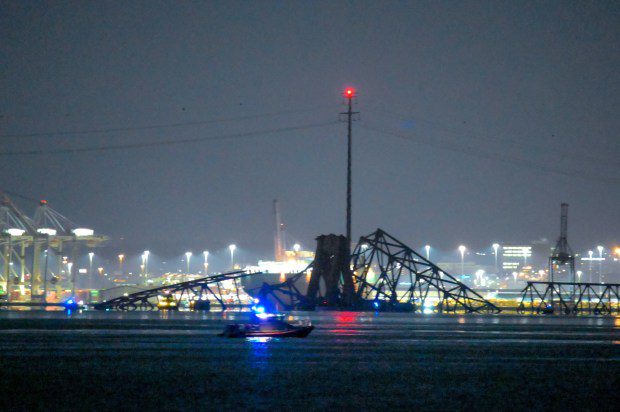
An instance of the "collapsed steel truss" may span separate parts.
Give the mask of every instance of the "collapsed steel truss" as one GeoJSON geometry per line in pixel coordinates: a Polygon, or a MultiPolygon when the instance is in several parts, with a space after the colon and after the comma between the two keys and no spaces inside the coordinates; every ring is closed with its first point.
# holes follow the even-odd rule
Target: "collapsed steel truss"
{"type": "Polygon", "coordinates": [[[620,314],[620,284],[581,283],[569,282],[528,282],[522,293],[521,301],[517,309],[519,313],[539,314],[544,313],[577,314],[608,315],[620,314]]]}
{"type": "MultiPolygon", "coordinates": [[[[358,309],[402,310],[449,313],[461,312],[472,313],[499,313],[500,309],[474,291],[404,244],[380,229],[379,229],[370,235],[361,237],[351,257],[351,265],[355,294],[352,304],[341,308],[358,309]]],[[[313,302],[322,301],[314,296],[307,296],[299,291],[299,280],[311,269],[312,264],[307,269],[276,285],[263,284],[257,294],[261,301],[277,305],[283,310],[300,309],[314,309],[313,302]]],[[[341,291],[345,280],[341,279],[340,285],[341,291]]]]}
{"type": "Polygon", "coordinates": [[[387,305],[393,307],[400,305],[411,305],[414,311],[454,312],[499,313],[500,309],[471,289],[400,241],[380,229],[370,235],[361,237],[351,257],[351,262],[356,288],[357,300],[361,302],[372,300],[377,305],[387,305]]]}
{"type": "Polygon", "coordinates": [[[276,284],[272,284],[264,283],[256,292],[250,291],[269,311],[278,310],[284,310],[288,311],[297,309],[300,310],[310,310],[314,309],[312,302],[306,295],[299,290],[298,283],[303,282],[302,277],[312,269],[312,263],[305,270],[290,277],[283,282],[276,284]]]}
{"type": "Polygon", "coordinates": [[[236,271],[228,273],[216,275],[170,285],[158,287],[153,289],[146,290],[115,298],[95,305],[95,309],[102,310],[120,310],[124,311],[133,310],[153,310],[158,308],[157,303],[161,296],[169,296],[178,308],[182,299],[191,295],[201,298],[214,297],[223,309],[233,306],[243,306],[239,294],[240,285],[238,284],[238,280],[243,277],[256,274],[243,271],[236,271]],[[221,290],[222,282],[231,280],[234,282],[236,294],[236,304],[227,303],[223,298],[223,295],[221,290]]]}

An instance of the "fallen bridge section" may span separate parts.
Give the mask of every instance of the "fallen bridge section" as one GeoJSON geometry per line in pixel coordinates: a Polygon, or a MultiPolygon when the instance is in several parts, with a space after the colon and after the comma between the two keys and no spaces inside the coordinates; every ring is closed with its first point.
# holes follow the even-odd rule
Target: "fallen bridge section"
{"type": "Polygon", "coordinates": [[[461,313],[499,313],[500,309],[454,277],[401,242],[381,229],[378,229],[370,235],[361,237],[351,257],[351,263],[356,286],[357,302],[364,304],[371,302],[375,308],[390,310],[408,310],[418,312],[461,313]]]}
{"type": "MultiPolygon", "coordinates": [[[[195,298],[197,302],[209,302],[212,298],[220,305],[223,310],[229,307],[247,306],[249,302],[243,302],[240,295],[241,286],[238,281],[244,277],[257,274],[244,271],[236,271],[169,285],[163,286],[152,289],[141,291],[109,300],[95,305],[95,309],[102,310],[119,310],[123,311],[134,310],[153,310],[158,309],[158,303],[162,297],[167,297],[165,302],[168,307],[179,307],[182,300],[191,296],[195,298]],[[235,297],[232,302],[224,296],[230,294],[225,291],[228,287],[224,283],[232,284],[235,297]]],[[[201,308],[208,309],[210,304],[203,304],[201,308]]]]}
{"type": "Polygon", "coordinates": [[[530,314],[557,314],[576,315],[580,314],[587,315],[620,315],[620,284],[600,283],[554,282],[528,282],[522,292],[521,301],[517,309],[519,313],[530,314]]]}
{"type": "MultiPolygon", "coordinates": [[[[381,229],[378,229],[370,235],[361,237],[356,248],[350,256],[348,268],[343,270],[338,253],[327,254],[324,259],[325,273],[329,274],[323,279],[315,273],[318,269],[316,260],[305,271],[295,275],[280,284],[270,285],[265,283],[255,295],[262,303],[284,310],[303,309],[314,309],[320,305],[332,309],[401,311],[451,313],[499,313],[500,309],[467,286],[416,252],[381,229]],[[306,294],[301,293],[300,284],[310,272],[310,283],[314,280],[319,284],[309,288],[306,294]]],[[[317,251],[322,250],[319,243],[317,251]]]]}

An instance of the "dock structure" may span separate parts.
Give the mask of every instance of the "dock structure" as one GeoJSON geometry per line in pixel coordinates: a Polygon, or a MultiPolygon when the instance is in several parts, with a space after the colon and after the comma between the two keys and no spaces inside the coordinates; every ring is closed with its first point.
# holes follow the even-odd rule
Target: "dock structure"
{"type": "Polygon", "coordinates": [[[94,230],[81,227],[50,207],[45,200],[40,201],[33,218],[29,217],[15,206],[8,196],[3,195],[0,205],[0,242],[3,254],[0,284],[3,288],[6,301],[10,301],[12,291],[18,287],[21,294],[27,289],[33,302],[46,302],[49,289],[62,282],[69,287],[74,296],[78,267],[76,262],[82,247],[92,248],[100,246],[109,240],[107,236],[96,234],[94,230]],[[62,258],[66,254],[66,259],[62,258]]]}

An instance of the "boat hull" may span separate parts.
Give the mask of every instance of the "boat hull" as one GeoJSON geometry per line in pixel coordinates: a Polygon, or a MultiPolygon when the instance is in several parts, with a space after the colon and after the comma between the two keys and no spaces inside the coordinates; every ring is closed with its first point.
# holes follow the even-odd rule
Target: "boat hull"
{"type": "Polygon", "coordinates": [[[306,338],[315,327],[311,325],[309,326],[304,326],[286,330],[245,330],[240,328],[232,330],[226,330],[218,336],[233,338],[271,337],[277,338],[286,337],[306,338]]]}

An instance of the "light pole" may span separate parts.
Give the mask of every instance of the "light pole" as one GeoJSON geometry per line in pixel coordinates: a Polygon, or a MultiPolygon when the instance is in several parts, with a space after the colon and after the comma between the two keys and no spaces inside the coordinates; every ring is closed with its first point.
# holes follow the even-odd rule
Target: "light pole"
{"type": "Polygon", "coordinates": [[[232,245],[229,245],[230,254],[231,258],[231,268],[234,269],[234,253],[236,249],[237,248],[235,244],[230,244],[232,245]]]}
{"type": "Polygon", "coordinates": [[[592,272],[592,265],[593,251],[591,250],[588,251],[589,259],[588,263],[589,273],[589,281],[591,284],[593,279],[592,272]]]}
{"type": "Polygon", "coordinates": [[[494,243],[492,246],[492,247],[494,251],[495,269],[495,273],[497,276],[498,272],[498,251],[500,246],[498,243],[494,243]]]}
{"type": "Polygon", "coordinates": [[[93,276],[92,275],[93,264],[94,252],[90,252],[88,253],[89,259],[89,275],[93,276]]]}
{"type": "Polygon", "coordinates": [[[576,273],[578,278],[578,281],[580,284],[581,280],[582,271],[577,271],[576,273]]]}
{"type": "Polygon", "coordinates": [[[93,272],[93,262],[94,252],[90,252],[88,253],[89,261],[89,270],[88,274],[89,282],[87,282],[91,284],[92,287],[92,283],[94,279],[93,272]]]}
{"type": "Polygon", "coordinates": [[[208,274],[208,261],[209,251],[205,251],[207,250],[203,251],[204,261],[204,266],[205,274],[208,274]]]}
{"type": "Polygon", "coordinates": [[[145,278],[148,278],[148,261],[150,253],[150,251],[149,250],[145,250],[143,253],[144,259],[144,270],[145,278]]]}
{"type": "Polygon", "coordinates": [[[426,244],[428,245],[425,245],[426,256],[427,260],[431,261],[430,260],[430,247],[431,249],[430,245],[426,244]]]}
{"type": "Polygon", "coordinates": [[[599,253],[599,283],[602,283],[602,266],[603,256],[602,254],[604,249],[603,246],[599,246],[601,245],[597,246],[597,249],[599,253]]]}
{"type": "Polygon", "coordinates": [[[348,252],[350,250],[351,242],[351,209],[352,165],[352,125],[353,115],[358,113],[352,111],[352,101],[356,96],[356,90],[351,87],[347,87],[344,91],[343,96],[347,101],[348,111],[341,114],[347,115],[348,122],[347,147],[348,147],[347,154],[347,191],[346,226],[347,248],[348,252]]]}
{"type": "Polygon", "coordinates": [[[190,270],[190,261],[192,254],[193,253],[189,251],[185,253],[187,266],[187,273],[189,276],[190,270]]]}
{"type": "Polygon", "coordinates": [[[121,276],[123,276],[123,263],[125,256],[124,254],[120,254],[118,255],[119,263],[119,271],[121,276]]]}
{"type": "Polygon", "coordinates": [[[464,273],[464,256],[466,249],[467,248],[463,245],[460,245],[458,248],[459,251],[461,256],[461,275],[465,274],[464,273]]]}

